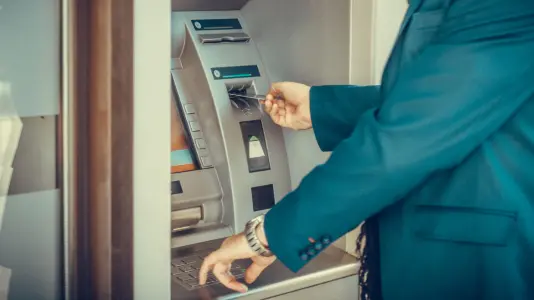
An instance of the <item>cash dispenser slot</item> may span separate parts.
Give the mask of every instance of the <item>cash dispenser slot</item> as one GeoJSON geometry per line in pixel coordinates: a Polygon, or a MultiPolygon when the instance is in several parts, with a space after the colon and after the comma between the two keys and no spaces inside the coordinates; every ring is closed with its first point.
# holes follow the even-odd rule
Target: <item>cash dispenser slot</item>
{"type": "Polygon", "coordinates": [[[214,44],[235,43],[247,43],[250,41],[250,37],[247,33],[239,32],[237,33],[231,33],[209,34],[199,34],[199,39],[202,44],[214,44]]]}
{"type": "Polygon", "coordinates": [[[172,229],[173,232],[183,231],[189,229],[198,224],[202,219],[202,207],[196,207],[192,208],[173,211],[171,211],[172,229]]]}

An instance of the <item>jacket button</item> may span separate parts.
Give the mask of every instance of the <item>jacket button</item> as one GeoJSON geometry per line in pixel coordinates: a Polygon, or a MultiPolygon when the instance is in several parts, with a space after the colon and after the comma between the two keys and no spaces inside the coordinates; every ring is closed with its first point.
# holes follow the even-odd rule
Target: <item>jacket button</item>
{"type": "Polygon", "coordinates": [[[308,255],[306,253],[302,253],[300,256],[301,260],[303,261],[307,261],[308,259],[308,255]]]}
{"type": "Polygon", "coordinates": [[[314,248],[310,247],[307,252],[308,255],[311,256],[315,256],[316,254],[316,252],[314,248]]]}
{"type": "Polygon", "coordinates": [[[315,243],[314,246],[315,250],[320,251],[323,247],[324,246],[320,243],[315,243]]]}
{"type": "Polygon", "coordinates": [[[323,237],[321,241],[324,246],[325,244],[325,246],[330,244],[331,242],[330,238],[328,237],[323,237]]]}

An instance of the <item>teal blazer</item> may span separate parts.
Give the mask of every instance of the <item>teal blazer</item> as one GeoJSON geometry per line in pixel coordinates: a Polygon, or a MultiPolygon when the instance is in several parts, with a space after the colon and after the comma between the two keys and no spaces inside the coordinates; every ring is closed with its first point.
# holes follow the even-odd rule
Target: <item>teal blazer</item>
{"type": "Polygon", "coordinates": [[[302,181],[298,188],[289,194],[267,213],[264,226],[269,245],[280,261],[293,271],[299,270],[330,244],[372,216],[377,216],[379,225],[382,294],[385,300],[412,299],[534,299],[534,0],[412,0],[379,87],[367,86],[316,86],[311,89],[311,116],[316,139],[322,150],[332,152],[327,162],[314,168],[302,181]]]}

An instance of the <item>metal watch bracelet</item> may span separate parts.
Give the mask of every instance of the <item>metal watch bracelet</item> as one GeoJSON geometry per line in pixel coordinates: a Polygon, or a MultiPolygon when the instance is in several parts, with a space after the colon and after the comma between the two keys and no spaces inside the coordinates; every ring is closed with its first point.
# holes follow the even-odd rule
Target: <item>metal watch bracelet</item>
{"type": "Polygon", "coordinates": [[[248,244],[251,249],[259,255],[264,257],[268,257],[273,256],[272,252],[266,247],[261,243],[257,235],[256,230],[259,225],[263,223],[264,219],[264,215],[261,215],[249,221],[245,226],[245,236],[248,244]]]}

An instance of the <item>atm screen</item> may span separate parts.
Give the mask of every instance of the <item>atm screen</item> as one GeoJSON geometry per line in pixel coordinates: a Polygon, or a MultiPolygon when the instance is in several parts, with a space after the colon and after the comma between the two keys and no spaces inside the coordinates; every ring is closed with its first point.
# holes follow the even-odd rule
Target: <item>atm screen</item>
{"type": "Polygon", "coordinates": [[[186,131],[183,124],[181,116],[176,103],[171,96],[171,168],[171,174],[194,170],[198,169],[193,156],[186,131]]]}

